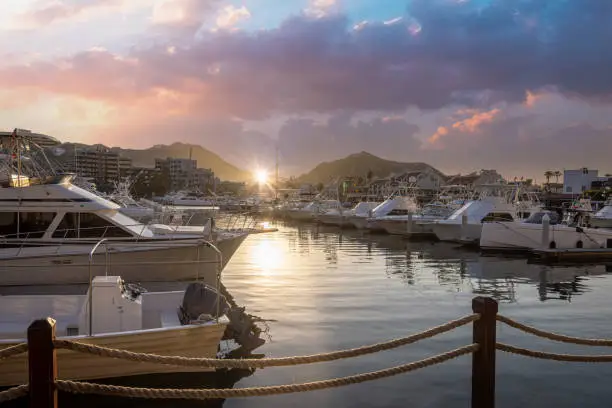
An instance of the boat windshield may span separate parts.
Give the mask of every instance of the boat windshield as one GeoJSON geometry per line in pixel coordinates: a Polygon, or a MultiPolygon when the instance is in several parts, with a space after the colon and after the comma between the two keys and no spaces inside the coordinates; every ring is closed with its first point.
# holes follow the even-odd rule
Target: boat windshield
{"type": "Polygon", "coordinates": [[[559,223],[560,221],[559,216],[557,213],[551,212],[536,212],[532,214],[523,222],[533,224],[542,224],[542,222],[544,215],[548,215],[550,219],[550,225],[554,225],[559,223]]]}

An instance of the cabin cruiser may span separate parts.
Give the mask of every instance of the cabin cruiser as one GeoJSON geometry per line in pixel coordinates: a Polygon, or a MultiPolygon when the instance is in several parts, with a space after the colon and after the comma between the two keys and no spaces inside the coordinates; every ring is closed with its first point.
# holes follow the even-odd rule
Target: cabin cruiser
{"type": "Polygon", "coordinates": [[[161,199],[162,204],[172,206],[178,206],[201,207],[210,207],[215,206],[215,202],[213,199],[207,198],[200,194],[192,192],[177,192],[179,193],[171,194],[167,195],[161,199]]]}
{"type": "Polygon", "coordinates": [[[90,275],[106,275],[119,268],[123,278],[129,281],[150,282],[165,282],[198,278],[208,283],[214,283],[221,271],[248,235],[247,231],[219,231],[210,224],[198,228],[155,224],[147,225],[137,222],[120,211],[120,206],[91,192],[71,184],[71,176],[57,176],[20,183],[21,187],[3,184],[0,190],[0,285],[35,285],[87,283],[90,275]]]}
{"type": "Polygon", "coordinates": [[[511,185],[494,184],[481,186],[480,198],[468,202],[445,219],[435,222],[433,226],[433,231],[439,240],[466,243],[479,243],[483,223],[490,221],[501,221],[510,222],[525,219],[535,211],[539,211],[540,207],[537,197],[530,193],[520,194],[519,189],[511,185]]]}
{"type": "Polygon", "coordinates": [[[600,248],[612,248],[612,230],[589,228],[580,223],[567,224],[562,222],[557,212],[545,211],[540,211],[532,214],[526,220],[519,222],[488,222],[483,224],[480,240],[480,247],[484,250],[514,250],[519,251],[535,249],[556,249],[587,248],[591,249],[600,248]],[[544,228],[544,217],[548,218],[548,228],[544,228]]]}
{"type": "Polygon", "coordinates": [[[368,217],[364,220],[357,218],[352,219],[353,223],[359,228],[361,227],[366,228],[371,231],[376,231],[385,232],[384,220],[386,217],[401,216],[406,216],[409,214],[414,214],[418,212],[419,208],[414,196],[402,196],[398,195],[390,198],[376,207],[368,217]]]}
{"type": "Polygon", "coordinates": [[[388,216],[378,218],[377,221],[388,234],[401,235],[409,237],[416,237],[435,236],[433,229],[434,222],[445,219],[464,204],[466,200],[454,200],[447,204],[436,202],[425,205],[421,211],[415,214],[388,216]]]}
{"type": "Polygon", "coordinates": [[[605,228],[612,229],[612,198],[609,198],[604,205],[600,210],[590,217],[589,224],[590,222],[591,227],[596,228],[605,228]]]}
{"type": "Polygon", "coordinates": [[[351,220],[352,217],[367,217],[370,212],[380,204],[376,202],[360,202],[351,209],[336,208],[338,209],[331,209],[323,213],[318,215],[317,219],[321,224],[343,227],[352,227],[354,226],[351,220]]]}
{"type": "Polygon", "coordinates": [[[288,209],[285,214],[289,219],[297,221],[312,221],[316,220],[317,216],[320,214],[333,209],[341,209],[341,203],[337,200],[315,200],[302,207],[288,209]]]}

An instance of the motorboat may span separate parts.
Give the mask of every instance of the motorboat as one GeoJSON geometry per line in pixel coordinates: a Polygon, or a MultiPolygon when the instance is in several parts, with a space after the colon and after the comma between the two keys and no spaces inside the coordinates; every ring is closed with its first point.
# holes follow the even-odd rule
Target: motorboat
{"type": "Polygon", "coordinates": [[[603,228],[612,229],[612,198],[609,198],[605,203],[603,207],[593,215],[589,218],[589,224],[594,228],[603,228]]]}
{"type": "Polygon", "coordinates": [[[416,237],[435,236],[433,229],[434,222],[445,219],[464,204],[464,200],[455,200],[446,204],[438,202],[434,202],[423,206],[422,210],[417,213],[413,214],[380,217],[376,220],[382,228],[389,234],[406,236],[407,237],[416,237]]]}
{"type": "MultiPolygon", "coordinates": [[[[24,294],[0,296],[0,308],[11,312],[0,315],[0,350],[25,342],[28,327],[36,317],[52,317],[55,324],[55,332],[58,339],[135,352],[172,356],[215,358],[227,326],[232,324],[228,316],[230,308],[225,298],[216,288],[200,282],[192,282],[184,290],[149,292],[136,285],[126,283],[120,276],[96,276],[84,294],[24,294]]],[[[78,353],[60,348],[57,352],[58,366],[58,379],[89,380],[148,374],[207,371],[213,369],[198,367],[183,367],[150,363],[137,363],[128,360],[103,358],[96,355],[78,353]]],[[[28,383],[28,366],[27,353],[4,360],[0,367],[0,387],[28,383]]]]}
{"type": "Polygon", "coordinates": [[[578,224],[567,224],[562,222],[557,212],[547,211],[540,211],[532,214],[526,220],[518,222],[487,222],[482,224],[482,233],[480,239],[480,247],[484,250],[492,250],[507,251],[511,250],[520,251],[535,249],[563,249],[584,248],[588,249],[603,248],[612,248],[612,230],[591,228],[578,224]],[[544,217],[548,217],[548,227],[544,228],[544,217]]]}
{"type": "Polygon", "coordinates": [[[123,279],[140,282],[190,280],[194,278],[194,269],[205,282],[212,283],[250,232],[238,230],[225,231],[215,228],[209,223],[202,227],[172,226],[161,224],[142,224],[122,213],[119,205],[71,183],[71,176],[57,176],[41,180],[31,180],[27,186],[17,187],[5,186],[0,189],[0,285],[31,285],[87,283],[90,269],[95,276],[107,274],[112,265],[131,265],[121,270],[123,279]],[[103,241],[95,253],[91,254],[93,247],[103,241]]]}
{"type": "Polygon", "coordinates": [[[314,221],[317,219],[318,215],[333,209],[340,209],[342,206],[338,200],[315,200],[302,207],[288,209],[285,214],[290,219],[296,221],[314,221]]]}
{"type": "Polygon", "coordinates": [[[367,217],[369,213],[381,203],[375,202],[358,202],[353,208],[347,209],[343,209],[342,207],[328,210],[325,212],[318,215],[317,219],[321,224],[343,227],[354,227],[352,220],[353,217],[367,217]]]}
{"type": "Polygon", "coordinates": [[[378,206],[364,219],[355,217],[350,220],[360,229],[366,228],[371,231],[385,231],[384,223],[382,221],[385,217],[400,216],[405,216],[419,212],[419,207],[414,196],[409,196],[395,195],[385,201],[378,206]]]}
{"type": "Polygon", "coordinates": [[[480,186],[481,190],[479,198],[468,202],[445,219],[437,221],[433,224],[433,231],[439,240],[466,243],[479,243],[483,222],[494,221],[510,222],[525,219],[534,212],[540,211],[541,206],[536,196],[529,192],[521,193],[518,187],[512,185],[495,184],[480,186]]]}

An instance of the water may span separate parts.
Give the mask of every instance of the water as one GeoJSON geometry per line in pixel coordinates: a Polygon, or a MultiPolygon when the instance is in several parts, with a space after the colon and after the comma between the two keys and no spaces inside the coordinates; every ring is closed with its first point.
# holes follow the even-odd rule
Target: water
{"type": "MultiPolygon", "coordinates": [[[[291,226],[280,224],[278,232],[250,236],[225,269],[223,279],[228,291],[250,312],[269,320],[270,341],[256,351],[270,357],[313,354],[361,346],[411,334],[471,313],[471,299],[478,295],[492,296],[500,302],[500,313],[543,329],[584,337],[612,338],[612,275],[612,267],[604,265],[554,267],[531,264],[520,258],[481,257],[478,252],[462,249],[453,244],[405,241],[397,237],[305,225],[291,226]]],[[[329,390],[279,396],[227,400],[210,404],[197,401],[159,401],[60,395],[60,406],[183,407],[213,405],[232,408],[313,407],[469,407],[471,387],[471,356],[464,356],[447,363],[386,379],[329,390]]],[[[503,408],[598,406],[612,395],[606,380],[612,373],[612,364],[588,364],[541,361],[497,352],[497,406],[503,408]]],[[[235,388],[307,382],[377,370],[416,360],[471,343],[471,330],[469,326],[402,348],[352,359],[311,365],[256,370],[253,375],[211,378],[211,374],[183,374],[161,380],[153,385],[164,387],[222,387],[234,384],[235,388]]],[[[541,350],[582,354],[612,354],[612,350],[560,344],[539,339],[504,326],[498,326],[498,340],[506,343],[541,350]]],[[[149,377],[132,385],[153,386],[149,377]]],[[[115,379],[107,383],[121,384],[115,379]]]]}
{"type": "MultiPolygon", "coordinates": [[[[471,298],[477,295],[492,296],[500,302],[500,313],[543,329],[587,337],[612,338],[611,266],[602,265],[554,267],[531,264],[520,258],[485,257],[448,243],[408,242],[396,237],[338,230],[325,227],[280,225],[277,233],[250,236],[224,271],[224,282],[240,304],[247,305],[249,311],[269,320],[271,341],[257,351],[272,357],[311,354],[360,346],[410,334],[471,313],[471,298]]],[[[389,407],[409,405],[413,407],[468,407],[470,402],[471,357],[465,356],[441,365],[386,379],[329,390],[281,396],[226,400],[223,407],[318,406],[351,407],[389,407]]],[[[612,364],[589,364],[540,361],[497,352],[497,407],[522,407],[595,405],[612,395],[605,378],[612,374],[612,364]]],[[[245,387],[307,382],[377,370],[430,356],[471,342],[471,330],[469,326],[438,337],[394,350],[348,360],[304,366],[260,370],[238,382],[235,387],[245,387]]],[[[541,340],[507,327],[498,326],[498,340],[506,343],[552,352],[612,354],[608,349],[566,345],[541,340]]]]}

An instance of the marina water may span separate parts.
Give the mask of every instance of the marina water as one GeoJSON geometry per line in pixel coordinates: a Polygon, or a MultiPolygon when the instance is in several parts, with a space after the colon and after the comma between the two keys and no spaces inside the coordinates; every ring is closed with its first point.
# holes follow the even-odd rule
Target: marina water
{"type": "MultiPolygon", "coordinates": [[[[570,267],[554,267],[528,263],[524,257],[481,256],[479,252],[440,242],[410,242],[398,237],[312,225],[274,224],[280,231],[250,236],[231,260],[223,274],[224,284],[240,305],[246,305],[247,311],[268,320],[270,340],[255,352],[270,357],[305,355],[357,347],[412,334],[471,313],[471,301],[474,296],[490,296],[498,300],[501,314],[542,329],[574,336],[594,338],[612,338],[612,265],[581,265],[570,267]]],[[[385,407],[444,408],[469,407],[471,392],[471,356],[463,356],[446,363],[385,379],[328,390],[278,396],[230,399],[223,401],[150,400],[60,394],[59,407],[184,407],[220,406],[233,408],[308,407],[385,407]]],[[[565,363],[530,359],[497,351],[497,407],[504,408],[595,406],[612,397],[608,381],[612,372],[612,363],[565,363]]],[[[134,386],[202,388],[231,387],[237,388],[308,382],[378,370],[417,360],[471,343],[472,329],[469,325],[443,335],[389,351],[335,362],[254,370],[253,374],[175,374],[157,379],[147,376],[128,384],[134,386]]],[[[512,345],[553,352],[580,354],[612,354],[609,348],[576,346],[546,341],[498,324],[498,340],[512,345]]],[[[26,399],[6,406],[27,406],[26,399]]],[[[104,383],[126,385],[119,378],[104,383]]]]}
{"type": "MultiPolygon", "coordinates": [[[[487,257],[450,243],[408,242],[398,237],[310,225],[280,225],[277,233],[250,236],[224,271],[224,282],[230,292],[253,313],[269,320],[271,340],[258,351],[269,357],[304,355],[356,347],[407,335],[471,313],[471,298],[479,295],[495,297],[500,303],[500,313],[543,329],[581,337],[612,338],[612,265],[582,265],[570,267],[554,267],[528,263],[524,257],[487,257]]],[[[447,363],[386,379],[329,390],[280,396],[225,400],[224,407],[265,407],[280,406],[303,407],[469,407],[471,391],[471,356],[464,356],[447,363]]],[[[497,407],[561,407],[594,406],[612,396],[607,380],[612,373],[612,364],[565,363],[537,360],[497,352],[497,407]]],[[[320,364],[260,370],[238,382],[236,388],[313,381],[377,370],[424,358],[471,342],[472,329],[469,325],[452,332],[398,349],[352,359],[320,364]]],[[[612,354],[609,348],[575,346],[551,342],[521,333],[509,327],[498,325],[498,340],[509,344],[541,350],[582,354],[612,354]]]]}

